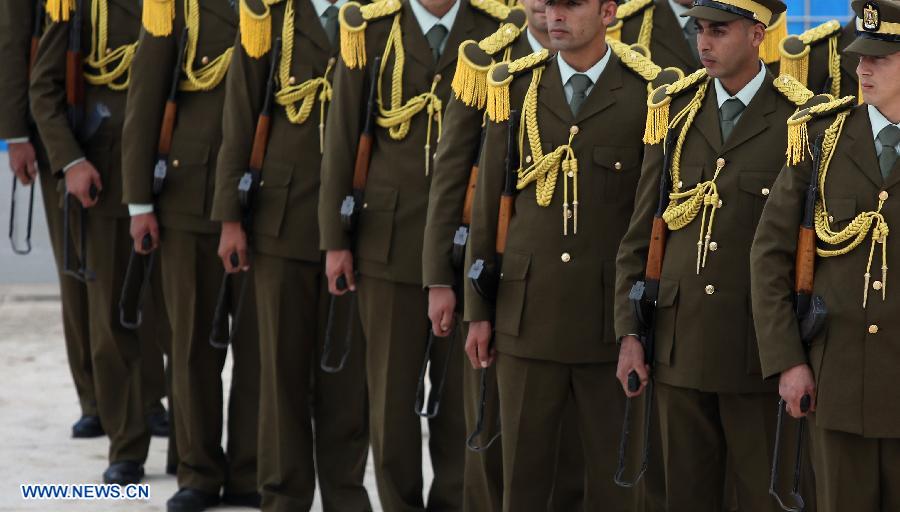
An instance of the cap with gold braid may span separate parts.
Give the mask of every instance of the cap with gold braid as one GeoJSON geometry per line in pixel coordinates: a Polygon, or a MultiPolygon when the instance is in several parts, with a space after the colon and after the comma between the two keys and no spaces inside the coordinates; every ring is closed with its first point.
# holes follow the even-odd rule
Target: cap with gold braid
{"type": "Polygon", "coordinates": [[[857,39],[847,47],[844,51],[848,53],[867,56],[883,56],[892,54],[900,51],[900,0],[854,0],[851,5],[856,15],[856,27],[857,39]]]}
{"type": "Polygon", "coordinates": [[[728,22],[742,18],[748,19],[769,26],[778,19],[778,15],[786,10],[786,5],[781,0],[694,0],[693,6],[680,16],[686,17],[688,16],[700,19],[717,22],[728,22]]]}

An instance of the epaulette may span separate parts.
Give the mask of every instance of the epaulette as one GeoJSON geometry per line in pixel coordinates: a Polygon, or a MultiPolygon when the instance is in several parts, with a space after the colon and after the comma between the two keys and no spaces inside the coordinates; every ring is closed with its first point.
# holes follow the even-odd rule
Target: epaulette
{"type": "Polygon", "coordinates": [[[779,47],[781,42],[788,34],[787,29],[786,14],[781,12],[773,23],[766,27],[764,39],[760,47],[760,58],[767,64],[772,64],[779,61],[780,57],[779,47]]]}
{"type": "Polygon", "coordinates": [[[782,74],[773,80],[773,85],[777,91],[789,101],[793,103],[798,107],[806,105],[812,98],[816,96],[814,92],[810,90],[793,75],[782,72],[782,74]]]}
{"type": "MultiPolygon", "coordinates": [[[[617,40],[621,40],[621,33],[625,20],[629,19],[640,13],[642,13],[649,7],[653,5],[653,0],[630,0],[618,6],[616,13],[616,20],[607,30],[607,38],[617,40]]],[[[643,23],[648,23],[652,25],[652,19],[648,20],[645,19],[643,23]]]]}
{"type": "Polygon", "coordinates": [[[142,24],[145,30],[150,34],[156,37],[166,37],[172,34],[173,26],[173,22],[175,15],[175,4],[174,0],[144,0],[142,11],[142,24]]]}
{"type": "Polygon", "coordinates": [[[505,22],[509,17],[511,12],[514,8],[509,6],[502,2],[495,0],[470,0],[470,5],[479,11],[489,16],[499,22],[505,22]]]}
{"type": "Polygon", "coordinates": [[[669,84],[659,86],[648,94],[648,110],[644,140],[645,144],[656,144],[662,141],[665,137],[669,122],[669,108],[673,99],[690,90],[707,79],[708,75],[705,68],[701,68],[691,74],[669,84]]]}
{"type": "Polygon", "coordinates": [[[76,0],[46,0],[45,5],[45,10],[50,19],[54,22],[65,22],[69,20],[72,12],[76,9],[76,0]]]}
{"type": "MultiPolygon", "coordinates": [[[[797,35],[789,36],[783,39],[779,46],[780,60],[781,64],[780,69],[782,74],[786,73],[793,76],[804,85],[808,84],[809,62],[809,57],[812,45],[822,40],[839,37],[842,28],[840,23],[836,20],[831,20],[797,35]]],[[[840,57],[835,49],[830,51],[829,62],[836,58],[838,66],[840,57]]],[[[830,68],[832,63],[828,62],[830,68]]]]}
{"type": "Polygon", "coordinates": [[[470,40],[463,42],[459,48],[456,69],[451,86],[456,98],[468,106],[481,110],[485,107],[487,94],[487,74],[490,67],[494,62],[493,57],[507,48],[518,39],[522,32],[522,28],[512,23],[504,23],[498,30],[480,41],[470,40]]]}
{"type": "Polygon", "coordinates": [[[515,60],[502,62],[492,65],[487,74],[487,93],[486,110],[489,118],[495,122],[505,121],[509,118],[510,110],[510,95],[509,88],[514,76],[519,75],[544,65],[551,56],[547,48],[540,51],[533,53],[515,60]]]}
{"type": "Polygon", "coordinates": [[[857,105],[856,97],[852,95],[820,102],[814,100],[821,97],[833,98],[829,95],[818,95],[805,106],[793,114],[787,121],[788,131],[787,160],[790,165],[795,165],[802,161],[809,147],[808,123],[813,120],[825,118],[853,108],[857,105]]]}
{"type": "Polygon", "coordinates": [[[239,26],[241,43],[247,55],[253,58],[259,58],[265,55],[271,48],[271,37],[272,31],[270,6],[278,3],[282,0],[240,0],[239,26]],[[253,2],[255,10],[248,3],[253,2]]]}
{"type": "Polygon", "coordinates": [[[340,32],[340,49],[342,58],[349,69],[360,69],[366,66],[365,32],[369,21],[390,16],[398,12],[402,7],[400,0],[381,0],[365,5],[361,5],[355,1],[351,1],[342,6],[339,12],[340,32]]]}

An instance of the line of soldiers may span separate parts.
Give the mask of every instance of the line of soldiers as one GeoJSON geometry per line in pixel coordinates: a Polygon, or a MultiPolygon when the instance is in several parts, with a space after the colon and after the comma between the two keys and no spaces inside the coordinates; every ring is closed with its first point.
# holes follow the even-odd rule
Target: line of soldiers
{"type": "MultiPolygon", "coordinates": [[[[851,23],[830,22],[788,37],[784,2],[768,0],[524,0],[516,7],[493,0],[240,0],[48,0],[36,3],[49,17],[26,85],[29,30],[19,20],[38,21],[33,1],[0,11],[0,24],[16,28],[7,84],[13,121],[0,132],[9,142],[12,168],[24,184],[40,175],[49,220],[72,227],[51,229],[60,272],[70,357],[86,419],[94,402],[111,445],[106,482],[140,482],[149,441],[145,403],[154,396],[147,366],[165,351],[171,367],[169,468],[178,475],[179,490],[168,502],[169,511],[204,510],[221,503],[275,510],[309,510],[318,480],[325,510],[370,510],[370,499],[362,483],[371,440],[379,500],[385,510],[778,510],[793,474],[769,477],[781,432],[781,397],[790,416],[810,416],[812,455],[796,456],[806,479],[792,493],[806,498],[806,510],[892,510],[894,412],[886,405],[895,350],[884,338],[888,326],[889,191],[897,164],[900,2],[854,0],[851,23]],[[223,448],[222,372],[228,345],[234,361],[228,416],[228,444],[223,448]],[[427,418],[434,481],[423,496],[421,418],[427,418]],[[633,408],[648,428],[620,447],[623,412],[633,408]],[[638,484],[611,478],[616,464],[649,461],[638,484]],[[863,294],[855,291],[857,270],[865,269],[863,294]],[[71,252],[82,265],[74,271],[61,255],[71,252]],[[856,165],[868,179],[842,174],[856,165]],[[124,321],[137,303],[137,322],[124,321]],[[28,95],[36,127],[28,125],[28,95]]],[[[802,437],[780,441],[785,455],[807,446],[802,437]]]]}

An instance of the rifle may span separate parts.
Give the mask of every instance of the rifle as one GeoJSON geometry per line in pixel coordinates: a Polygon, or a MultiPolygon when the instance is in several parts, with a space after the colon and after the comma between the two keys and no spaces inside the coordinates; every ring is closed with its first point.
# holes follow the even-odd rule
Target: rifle
{"type": "MultiPolygon", "coordinates": [[[[803,219],[799,228],[795,266],[795,312],[799,323],[801,340],[807,349],[814,338],[824,327],[827,317],[827,308],[823,298],[813,294],[816,247],[816,237],[814,225],[815,207],[818,195],[818,172],[821,164],[823,136],[820,134],[812,148],[812,174],[806,195],[803,219]]],[[[776,434],[770,477],[769,494],[775,498],[781,508],[788,512],[802,512],[805,508],[805,503],[799,491],[802,474],[802,452],[805,424],[802,418],[799,423],[797,437],[797,451],[795,455],[793,481],[790,495],[794,501],[794,506],[786,505],[776,490],[779,471],[778,463],[786,404],[785,399],[780,399],[778,406],[776,434]]],[[[800,402],[800,409],[804,414],[810,409],[811,397],[805,393],[800,402]]]]}
{"type": "MultiPolygon", "coordinates": [[[[24,248],[19,247],[16,241],[15,230],[16,200],[17,180],[14,175],[12,183],[10,210],[9,230],[8,235],[12,249],[15,254],[26,255],[30,253],[32,249],[31,240],[33,221],[34,191],[33,183],[31,187],[30,185],[26,231],[24,242],[24,248]]],[[[40,39],[43,27],[43,1],[38,0],[35,4],[34,20],[30,48],[27,72],[26,76],[30,78],[31,74],[36,58],[40,39]]]]}
{"type": "MultiPolygon", "coordinates": [[[[509,225],[513,212],[515,198],[517,191],[517,175],[520,164],[517,140],[520,118],[519,111],[514,109],[510,113],[507,130],[507,151],[505,159],[505,173],[504,188],[501,194],[498,216],[493,269],[482,259],[476,259],[471,266],[467,275],[476,292],[483,298],[496,305],[497,293],[500,277],[499,273],[506,247],[509,225]]],[[[498,416],[497,432],[483,445],[477,445],[476,440],[484,430],[485,409],[487,401],[487,368],[481,368],[479,407],[476,417],[476,427],[467,437],[466,444],[469,449],[476,452],[482,452],[488,449],[500,435],[499,420],[498,416]]],[[[495,318],[491,322],[492,327],[496,325],[495,318]]],[[[493,343],[494,333],[492,333],[491,346],[493,343]]]]}
{"type": "MultiPolygon", "coordinates": [[[[119,300],[119,312],[120,324],[127,329],[137,329],[142,323],[142,302],[149,284],[155,261],[155,251],[144,257],[132,247],[119,300]],[[133,298],[134,306],[133,314],[129,315],[126,310],[131,298],[133,298]],[[137,274],[139,268],[143,268],[142,277],[137,274]],[[135,283],[140,283],[139,288],[134,290],[135,283]]],[[[177,94],[188,36],[188,28],[184,27],[178,46],[176,60],[168,97],[165,105],[158,143],[157,157],[153,175],[152,194],[154,211],[158,211],[157,199],[162,192],[168,168],[168,164],[177,112],[177,94]]],[[[140,243],[145,252],[152,247],[152,236],[147,232],[140,243]]]]}
{"type": "MultiPolygon", "coordinates": [[[[255,198],[261,182],[261,174],[270,134],[272,109],[275,85],[281,50],[281,37],[274,41],[272,49],[270,66],[263,105],[257,121],[248,168],[238,183],[238,193],[242,211],[241,226],[247,238],[248,254],[250,250],[255,198]]],[[[241,283],[236,307],[229,308],[230,273],[225,272],[223,277],[219,292],[209,341],[212,346],[218,349],[226,349],[233,341],[233,336],[237,332],[244,303],[249,277],[245,276],[241,283]],[[230,308],[232,319],[230,333],[228,326],[228,312],[230,308]]],[[[232,266],[236,266],[240,263],[237,253],[232,253],[229,257],[232,266]]]]}
{"type": "MultiPolygon", "coordinates": [[[[375,120],[379,75],[382,56],[376,56],[372,64],[365,116],[359,137],[352,181],[352,192],[343,199],[340,209],[340,216],[343,229],[354,238],[359,214],[359,205],[362,204],[371,160],[371,155],[374,142],[375,120]]],[[[327,373],[338,373],[343,369],[349,355],[357,313],[357,299],[355,293],[351,292],[349,302],[349,311],[343,344],[336,364],[331,364],[333,348],[334,312],[338,297],[331,295],[326,323],[323,351],[320,361],[320,368],[327,373]]],[[[347,290],[346,276],[340,275],[337,280],[336,285],[339,290],[347,290]]]]}
{"type": "MultiPolygon", "coordinates": [[[[645,395],[643,432],[644,442],[640,469],[632,481],[623,478],[625,470],[631,427],[631,398],[626,398],[623,426],[620,441],[617,466],[614,478],[615,483],[622,487],[630,488],[638,483],[646,471],[649,463],[649,447],[654,385],[652,370],[655,348],[656,307],[659,296],[660,281],[668,231],[667,226],[662,216],[668,206],[671,187],[671,177],[670,170],[677,134],[674,130],[670,129],[665,140],[663,164],[660,176],[658,205],[653,219],[645,271],[644,280],[635,282],[630,292],[629,297],[639,329],[638,337],[644,350],[644,363],[651,366],[651,373],[645,395]]],[[[628,376],[627,388],[631,392],[636,392],[640,387],[639,377],[633,369],[628,376]]]]}
{"type": "Polygon", "coordinates": [[[471,168],[465,196],[461,223],[456,232],[453,241],[452,256],[451,260],[454,268],[462,268],[465,256],[465,249],[467,244],[469,233],[469,227],[471,223],[471,215],[475,189],[479,171],[479,160],[484,143],[486,131],[482,128],[478,149],[475,154],[471,168]]]}
{"type": "MultiPolygon", "coordinates": [[[[77,136],[82,133],[84,116],[83,48],[81,39],[82,23],[82,5],[76,2],[75,10],[69,24],[68,45],[66,55],[66,71],[65,80],[67,115],[70,127],[77,136]]],[[[71,252],[69,247],[70,233],[70,194],[67,189],[64,195],[63,221],[64,233],[64,273],[83,282],[93,281],[96,276],[95,272],[87,268],[85,208],[79,205],[80,249],[76,269],[70,263],[71,252]]],[[[95,199],[98,193],[96,187],[92,185],[90,189],[90,198],[95,199]]]]}

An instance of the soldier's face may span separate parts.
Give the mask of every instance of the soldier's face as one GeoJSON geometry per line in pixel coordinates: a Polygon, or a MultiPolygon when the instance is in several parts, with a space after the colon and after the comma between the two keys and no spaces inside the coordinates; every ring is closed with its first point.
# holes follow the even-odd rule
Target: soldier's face
{"type": "Polygon", "coordinates": [[[711,77],[722,79],[727,79],[747,67],[749,61],[759,61],[758,50],[766,33],[763,25],[740,19],[728,22],[716,22],[705,20],[696,20],[699,29],[697,41],[701,62],[711,77]]]}
{"type": "MultiPolygon", "coordinates": [[[[862,56],[857,68],[864,101],[869,104],[879,108],[882,112],[887,111],[897,111],[900,107],[900,51],[890,55],[873,57],[867,56],[862,56]]],[[[891,119],[893,123],[899,119],[891,119]]]]}
{"type": "Polygon", "coordinates": [[[521,3],[525,11],[529,27],[530,27],[539,32],[547,32],[546,4],[544,0],[521,0],[521,3]]]}
{"type": "Polygon", "coordinates": [[[573,51],[590,45],[605,36],[605,28],[615,21],[616,2],[608,0],[548,0],[546,4],[546,11],[547,27],[553,49],[560,51],[573,51]]]}

